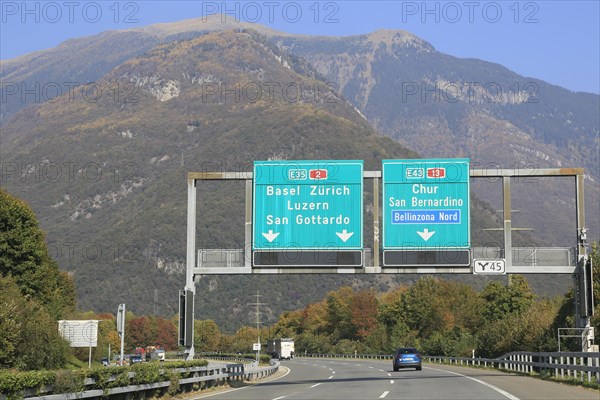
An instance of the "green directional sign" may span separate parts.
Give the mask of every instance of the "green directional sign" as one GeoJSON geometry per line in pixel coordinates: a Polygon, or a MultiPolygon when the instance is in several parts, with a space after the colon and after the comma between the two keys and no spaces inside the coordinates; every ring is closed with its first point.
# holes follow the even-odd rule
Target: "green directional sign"
{"type": "MultiPolygon", "coordinates": [[[[398,249],[469,249],[470,243],[469,159],[423,159],[419,160],[383,160],[383,250],[398,249]]],[[[419,264],[418,257],[430,259],[422,260],[423,264],[436,264],[439,258],[436,254],[414,255],[414,263],[419,264]]],[[[463,256],[460,263],[467,263],[463,256]]]]}
{"type": "MultiPolygon", "coordinates": [[[[256,161],[254,165],[253,208],[253,250],[358,250],[363,250],[363,161],[256,161]]],[[[327,264],[327,260],[316,261],[327,264]]]]}

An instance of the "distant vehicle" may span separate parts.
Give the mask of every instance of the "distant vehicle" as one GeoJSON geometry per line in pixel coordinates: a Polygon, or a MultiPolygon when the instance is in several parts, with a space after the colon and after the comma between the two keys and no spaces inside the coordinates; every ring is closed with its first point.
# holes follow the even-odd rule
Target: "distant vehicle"
{"type": "Polygon", "coordinates": [[[147,346],[145,349],[145,357],[146,361],[154,361],[156,360],[161,361],[165,361],[166,355],[165,350],[159,346],[147,346]]]}
{"type": "Polygon", "coordinates": [[[399,348],[396,353],[393,360],[393,370],[398,371],[402,368],[414,368],[419,371],[422,370],[421,356],[415,348],[409,347],[405,347],[403,348],[399,348]]]}
{"type": "Polygon", "coordinates": [[[294,346],[294,340],[291,338],[283,338],[277,339],[269,340],[267,344],[267,354],[271,355],[273,358],[277,358],[281,360],[285,359],[289,360],[293,358],[295,349],[294,346]]]}
{"type": "Polygon", "coordinates": [[[143,359],[141,355],[133,355],[131,356],[130,357],[130,364],[140,363],[144,360],[143,359]]]}
{"type": "Polygon", "coordinates": [[[156,360],[161,361],[165,361],[166,355],[166,354],[164,349],[155,349],[155,350],[149,353],[147,353],[147,360],[149,354],[149,360],[154,361],[156,360]]]}

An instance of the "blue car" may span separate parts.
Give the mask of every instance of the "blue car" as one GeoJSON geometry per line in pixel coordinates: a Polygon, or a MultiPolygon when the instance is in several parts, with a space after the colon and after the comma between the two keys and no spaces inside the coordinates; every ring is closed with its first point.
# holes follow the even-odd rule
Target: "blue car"
{"type": "Polygon", "coordinates": [[[131,356],[130,357],[130,364],[134,364],[143,362],[142,356],[140,355],[133,355],[131,356]]]}
{"type": "Polygon", "coordinates": [[[421,357],[417,350],[415,348],[407,347],[399,348],[394,357],[393,362],[393,370],[398,371],[402,368],[414,368],[418,371],[422,370],[421,357]]]}

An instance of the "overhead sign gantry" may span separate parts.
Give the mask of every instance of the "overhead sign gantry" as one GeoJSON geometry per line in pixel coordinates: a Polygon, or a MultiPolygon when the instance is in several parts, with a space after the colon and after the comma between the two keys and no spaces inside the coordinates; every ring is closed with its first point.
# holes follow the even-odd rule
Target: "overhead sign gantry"
{"type": "MultiPolygon", "coordinates": [[[[182,317],[180,340],[186,347],[186,358],[193,359],[193,300],[195,292],[195,279],[207,274],[354,273],[546,273],[575,274],[577,295],[577,327],[589,327],[594,307],[591,263],[587,255],[583,189],[584,185],[584,170],[580,168],[514,169],[469,169],[469,159],[415,160],[384,160],[383,171],[363,171],[363,161],[261,161],[255,163],[253,172],[188,172],[187,243],[185,292],[180,296],[182,317]],[[576,188],[575,193],[577,245],[573,264],[570,257],[544,257],[541,263],[512,258],[517,248],[512,248],[511,178],[522,177],[575,177],[576,188]],[[221,254],[241,254],[241,262],[233,263],[229,255],[216,266],[205,266],[201,256],[196,259],[196,182],[205,180],[244,180],[246,185],[244,249],[220,249],[221,254]],[[473,247],[475,261],[470,258],[470,221],[469,178],[501,177],[503,189],[503,246],[497,250],[501,258],[475,258],[484,253],[473,247]],[[373,215],[372,258],[365,261],[363,255],[372,250],[363,248],[363,179],[373,180],[373,215]],[[383,235],[380,235],[379,182],[383,177],[383,235]],[[383,262],[380,266],[380,243],[383,238],[383,262]]],[[[536,253],[561,254],[562,248],[547,249],[535,248],[536,253]]]]}

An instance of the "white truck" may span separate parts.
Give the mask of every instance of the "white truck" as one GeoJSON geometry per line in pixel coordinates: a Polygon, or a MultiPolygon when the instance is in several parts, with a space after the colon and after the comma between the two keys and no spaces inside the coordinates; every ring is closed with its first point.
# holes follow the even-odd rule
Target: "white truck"
{"type": "Polygon", "coordinates": [[[268,354],[275,358],[279,358],[280,360],[285,359],[289,360],[293,358],[295,350],[294,347],[294,340],[291,338],[283,338],[277,339],[268,340],[267,347],[267,354],[268,354]]]}

